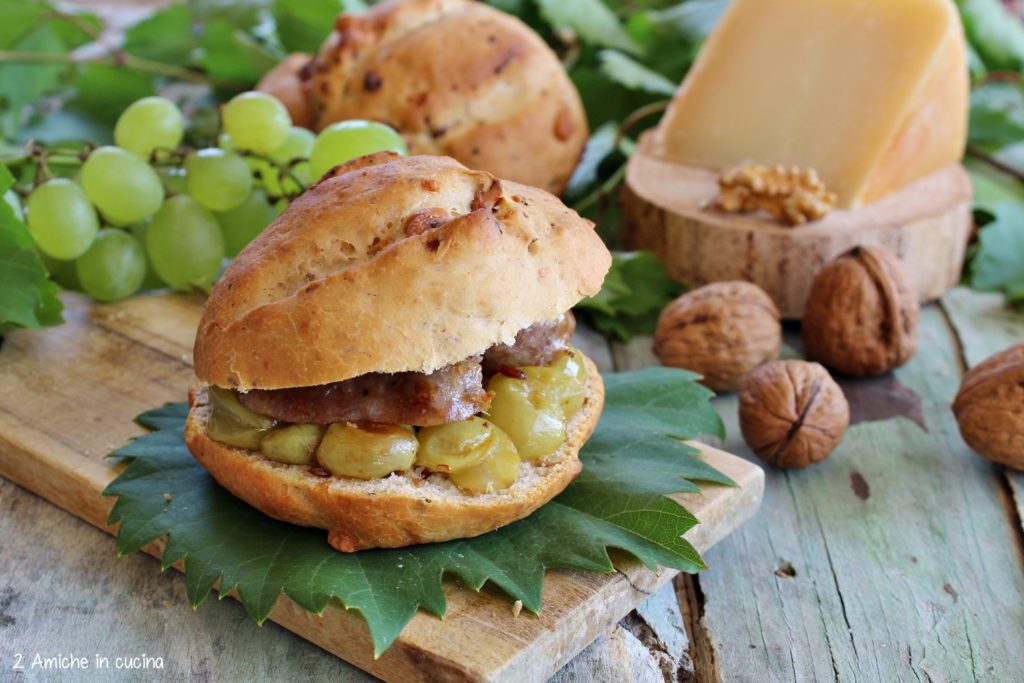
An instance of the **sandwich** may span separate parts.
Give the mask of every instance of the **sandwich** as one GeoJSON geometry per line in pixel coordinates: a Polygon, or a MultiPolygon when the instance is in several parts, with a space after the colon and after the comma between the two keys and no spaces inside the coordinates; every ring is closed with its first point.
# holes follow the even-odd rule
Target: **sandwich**
{"type": "Polygon", "coordinates": [[[198,382],[190,391],[186,441],[193,456],[226,489],[268,515],[293,524],[326,529],[330,545],[340,551],[403,546],[475,536],[522,519],[560,493],[581,470],[578,453],[596,425],[603,406],[603,383],[592,361],[572,345],[574,303],[599,291],[612,258],[591,224],[547,192],[470,170],[450,158],[378,153],[336,167],[295,202],[238,255],[213,289],[202,314],[193,351],[198,382]]]}

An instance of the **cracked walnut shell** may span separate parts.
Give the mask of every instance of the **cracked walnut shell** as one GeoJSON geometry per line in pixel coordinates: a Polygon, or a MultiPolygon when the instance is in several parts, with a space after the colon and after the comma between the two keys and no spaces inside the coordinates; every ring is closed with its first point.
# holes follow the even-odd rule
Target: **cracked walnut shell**
{"type": "Polygon", "coordinates": [[[739,413],[740,425],[745,441],[758,456],[776,466],[787,468],[802,468],[827,458],[839,444],[849,424],[850,413],[848,403],[840,387],[821,364],[798,360],[784,360],[769,363],[756,370],[744,383],[740,396],[739,413]]]}
{"type": "Polygon", "coordinates": [[[966,373],[953,406],[962,437],[974,451],[994,462],[1024,471],[1024,343],[1020,343],[990,357],[966,373]]]}
{"type": "Polygon", "coordinates": [[[774,166],[752,163],[726,170],[719,178],[719,195],[714,204],[717,209],[733,213],[744,213],[762,211],[772,215],[774,219],[787,225],[794,226],[821,219],[827,215],[836,204],[838,196],[828,191],[814,169],[786,168],[780,165],[774,166]]]}
{"type": "Polygon", "coordinates": [[[856,247],[825,266],[812,283],[805,306],[803,321],[803,338],[808,354],[831,369],[850,376],[870,376],[883,374],[906,363],[916,352],[920,304],[912,275],[896,256],[886,250],[872,247],[856,247]]]}
{"type": "Polygon", "coordinates": [[[762,289],[748,282],[734,281],[710,284],[682,295],[664,309],[659,319],[654,339],[654,351],[663,365],[688,369],[703,375],[702,383],[716,391],[733,391],[739,388],[746,376],[760,365],[777,357],[781,344],[780,314],[774,303],[762,289]]]}

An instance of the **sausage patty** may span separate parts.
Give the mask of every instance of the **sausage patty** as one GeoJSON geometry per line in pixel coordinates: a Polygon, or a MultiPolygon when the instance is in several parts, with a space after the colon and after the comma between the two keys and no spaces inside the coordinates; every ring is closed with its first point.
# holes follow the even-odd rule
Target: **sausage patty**
{"type": "Polygon", "coordinates": [[[547,365],[568,348],[576,323],[570,312],[552,321],[542,322],[520,331],[512,345],[499,344],[487,350],[485,354],[451,365],[429,374],[405,372],[391,374],[371,373],[343,381],[317,386],[270,390],[255,390],[238,394],[239,401],[251,410],[278,420],[295,423],[329,424],[340,422],[368,422],[430,426],[462,420],[488,409],[491,397],[483,388],[484,377],[496,373],[504,366],[547,365]]]}

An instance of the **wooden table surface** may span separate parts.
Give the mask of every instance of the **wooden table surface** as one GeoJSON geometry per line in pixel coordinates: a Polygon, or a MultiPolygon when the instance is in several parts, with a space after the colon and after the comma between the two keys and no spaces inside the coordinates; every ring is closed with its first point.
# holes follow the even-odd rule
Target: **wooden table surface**
{"type": "MultiPolygon", "coordinates": [[[[657,593],[557,674],[558,681],[948,680],[1024,681],[1024,550],[1021,515],[1024,504],[1024,475],[1011,473],[972,454],[960,439],[949,407],[964,368],[1024,337],[1024,316],[1004,307],[1001,298],[958,288],[922,313],[921,352],[893,377],[845,385],[859,414],[883,418],[854,425],[839,450],[828,460],[805,471],[789,472],[767,467],[766,495],[760,515],[707,553],[708,570],[657,593]]],[[[139,675],[139,680],[369,680],[368,676],[273,624],[256,627],[234,601],[206,601],[195,614],[187,606],[183,577],[174,572],[160,573],[156,561],[138,554],[118,559],[110,537],[4,480],[0,484],[0,680],[36,680],[36,674],[11,675],[14,653],[141,655],[164,658],[163,670],[139,675]]],[[[651,363],[648,339],[606,349],[592,336],[586,345],[608,371],[651,363]]],[[[737,432],[735,394],[714,400],[729,430],[724,449],[752,458],[737,432]]],[[[105,680],[93,674],[67,674],[62,680],[105,680]]]]}

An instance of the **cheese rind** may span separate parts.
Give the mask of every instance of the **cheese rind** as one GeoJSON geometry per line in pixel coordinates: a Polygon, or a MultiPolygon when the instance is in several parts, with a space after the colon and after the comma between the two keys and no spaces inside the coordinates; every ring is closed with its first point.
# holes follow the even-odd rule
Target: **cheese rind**
{"type": "Polygon", "coordinates": [[[720,169],[751,162],[814,168],[838,198],[840,207],[854,207],[875,201],[962,157],[966,138],[969,87],[965,43],[958,13],[950,0],[733,0],[673,100],[657,131],[657,155],[683,164],[720,169]]]}

